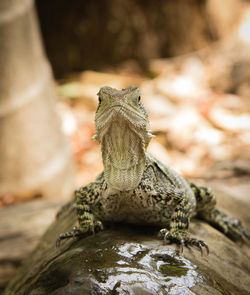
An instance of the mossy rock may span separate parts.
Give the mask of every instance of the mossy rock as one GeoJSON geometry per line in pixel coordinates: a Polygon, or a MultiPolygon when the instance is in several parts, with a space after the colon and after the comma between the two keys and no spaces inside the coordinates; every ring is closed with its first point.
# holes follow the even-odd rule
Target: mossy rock
{"type": "Polygon", "coordinates": [[[164,245],[157,238],[158,229],[128,225],[117,225],[110,227],[95,235],[78,240],[63,241],[60,247],[56,249],[55,242],[58,234],[71,229],[76,222],[75,211],[70,207],[56,219],[41,239],[39,245],[26,260],[5,291],[5,295],[45,295],[112,294],[169,294],[173,295],[182,294],[249,294],[250,280],[249,276],[250,266],[250,258],[243,252],[242,248],[208,225],[199,221],[193,221],[191,227],[191,233],[197,237],[206,241],[210,247],[210,256],[202,256],[196,248],[191,251],[185,248],[183,256],[177,254],[174,246],[164,245]]]}

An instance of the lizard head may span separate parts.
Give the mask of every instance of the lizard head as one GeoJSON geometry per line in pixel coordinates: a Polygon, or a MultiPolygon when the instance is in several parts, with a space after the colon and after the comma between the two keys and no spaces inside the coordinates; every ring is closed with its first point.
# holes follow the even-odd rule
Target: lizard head
{"type": "Polygon", "coordinates": [[[141,101],[141,96],[140,91],[137,87],[131,86],[120,91],[106,86],[101,88],[98,93],[99,103],[96,113],[95,120],[95,124],[96,132],[93,138],[100,142],[104,167],[104,175],[105,179],[110,186],[121,191],[130,190],[137,187],[142,177],[146,163],[146,149],[152,136],[146,111],[141,101]]]}

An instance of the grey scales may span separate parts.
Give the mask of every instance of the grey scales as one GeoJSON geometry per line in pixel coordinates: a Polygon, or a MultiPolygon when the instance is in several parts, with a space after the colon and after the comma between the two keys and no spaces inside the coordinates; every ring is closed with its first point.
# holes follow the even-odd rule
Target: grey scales
{"type": "Polygon", "coordinates": [[[119,90],[106,86],[101,88],[98,94],[99,103],[95,115],[95,131],[94,139],[100,143],[104,167],[104,171],[99,175],[95,181],[86,186],[78,188],[75,193],[75,206],[79,225],[68,232],[60,234],[56,242],[57,246],[65,239],[84,236],[104,229],[103,224],[117,222],[157,226],[161,228],[158,236],[166,242],[177,244],[178,252],[182,252],[184,247],[196,247],[203,253],[204,248],[209,254],[209,249],[206,243],[191,236],[188,230],[190,219],[194,216],[206,221],[233,240],[242,240],[250,238],[249,232],[243,228],[238,219],[229,217],[215,207],[216,203],[215,196],[209,188],[199,186],[187,181],[168,166],[164,165],[147,152],[148,145],[152,137],[147,113],[141,99],[141,94],[138,87],[132,86],[119,90]]]}

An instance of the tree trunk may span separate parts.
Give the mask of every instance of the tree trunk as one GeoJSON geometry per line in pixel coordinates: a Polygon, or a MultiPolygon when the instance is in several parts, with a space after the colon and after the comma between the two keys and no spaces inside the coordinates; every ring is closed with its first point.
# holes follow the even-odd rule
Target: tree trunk
{"type": "Polygon", "coordinates": [[[50,66],[44,54],[41,42],[33,0],[0,0],[0,7],[0,161],[1,165],[0,174],[0,196],[7,193],[28,195],[39,194],[47,196],[68,196],[72,188],[72,169],[71,158],[68,145],[61,132],[55,108],[55,95],[53,89],[53,83],[50,66]]]}

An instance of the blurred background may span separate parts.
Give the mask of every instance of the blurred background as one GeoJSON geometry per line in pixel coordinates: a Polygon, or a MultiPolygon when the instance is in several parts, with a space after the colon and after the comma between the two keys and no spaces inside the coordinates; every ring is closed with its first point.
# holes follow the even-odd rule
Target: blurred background
{"type": "MultiPolygon", "coordinates": [[[[113,0],[93,1],[39,0],[35,2],[31,0],[0,0],[0,246],[0,293],[24,258],[35,246],[41,235],[54,218],[55,213],[62,204],[71,199],[73,190],[94,180],[98,173],[102,171],[102,161],[98,144],[91,139],[94,134],[94,115],[97,104],[97,93],[100,87],[106,85],[120,89],[132,85],[139,86],[142,92],[142,100],[148,110],[152,131],[155,136],[149,147],[149,151],[164,163],[169,165],[187,178],[191,178],[231,194],[233,201],[226,206],[231,207],[236,199],[249,209],[250,140],[250,2],[241,0],[158,0],[113,0]]],[[[249,217],[242,217],[250,224],[249,217]]],[[[240,218],[240,212],[232,212],[240,218]]]]}

